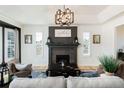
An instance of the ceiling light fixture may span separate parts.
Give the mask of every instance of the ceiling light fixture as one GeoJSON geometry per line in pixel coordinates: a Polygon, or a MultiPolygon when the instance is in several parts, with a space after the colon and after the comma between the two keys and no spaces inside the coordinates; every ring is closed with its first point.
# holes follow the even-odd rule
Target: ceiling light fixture
{"type": "Polygon", "coordinates": [[[55,22],[57,25],[61,25],[61,26],[65,25],[69,25],[68,26],[73,23],[74,23],[74,12],[72,12],[69,8],[65,8],[65,4],[64,6],[63,9],[64,7],[63,11],[59,9],[58,10],[55,15],[55,22]]]}

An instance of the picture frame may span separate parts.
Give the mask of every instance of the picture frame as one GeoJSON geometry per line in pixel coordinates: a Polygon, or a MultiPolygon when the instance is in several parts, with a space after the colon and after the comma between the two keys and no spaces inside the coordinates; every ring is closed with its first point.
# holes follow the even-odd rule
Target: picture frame
{"type": "Polygon", "coordinates": [[[99,35],[93,35],[93,44],[100,44],[101,42],[101,36],[99,35]]]}
{"type": "Polygon", "coordinates": [[[55,29],[55,37],[71,37],[71,29],[55,29]]]}
{"type": "Polygon", "coordinates": [[[24,36],[25,38],[25,44],[32,44],[32,35],[26,35],[24,36]]]}

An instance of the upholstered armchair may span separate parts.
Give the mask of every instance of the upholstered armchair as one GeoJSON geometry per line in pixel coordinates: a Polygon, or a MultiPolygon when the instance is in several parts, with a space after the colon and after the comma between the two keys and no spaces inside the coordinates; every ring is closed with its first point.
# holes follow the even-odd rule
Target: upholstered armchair
{"type": "Polygon", "coordinates": [[[25,67],[21,70],[17,69],[14,63],[11,63],[10,66],[10,74],[18,77],[27,77],[31,76],[32,68],[32,64],[25,65],[27,66],[25,67]]]}
{"type": "Polygon", "coordinates": [[[121,63],[118,68],[116,72],[115,71],[115,75],[120,77],[124,79],[124,63],[121,63]]]}
{"type": "Polygon", "coordinates": [[[104,69],[102,65],[99,65],[97,69],[97,73],[99,74],[103,74],[104,73],[104,69]]]}

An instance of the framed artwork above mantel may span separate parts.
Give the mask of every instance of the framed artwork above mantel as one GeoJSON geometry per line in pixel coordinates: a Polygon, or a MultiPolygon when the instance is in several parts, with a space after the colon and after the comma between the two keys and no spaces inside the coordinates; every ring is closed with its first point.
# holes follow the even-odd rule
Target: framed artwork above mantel
{"type": "Polygon", "coordinates": [[[71,37],[71,29],[55,29],[55,37],[71,37]]]}
{"type": "Polygon", "coordinates": [[[75,38],[76,36],[77,38],[77,27],[75,26],[50,26],[49,29],[49,36],[48,37],[50,38],[51,42],[57,43],[68,44],[72,44],[75,38]]]}

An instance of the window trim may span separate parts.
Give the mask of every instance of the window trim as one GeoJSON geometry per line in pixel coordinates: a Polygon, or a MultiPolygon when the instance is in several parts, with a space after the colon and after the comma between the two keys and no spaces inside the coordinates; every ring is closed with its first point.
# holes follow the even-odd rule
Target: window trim
{"type": "Polygon", "coordinates": [[[3,49],[2,54],[2,63],[5,62],[5,28],[16,29],[17,29],[18,33],[18,38],[19,44],[18,42],[19,46],[19,61],[21,64],[21,28],[18,27],[5,22],[0,20],[0,25],[2,28],[2,51],[3,49]]]}

